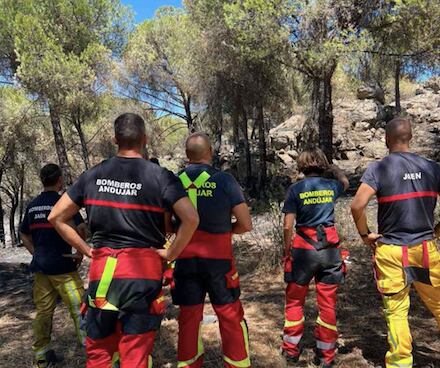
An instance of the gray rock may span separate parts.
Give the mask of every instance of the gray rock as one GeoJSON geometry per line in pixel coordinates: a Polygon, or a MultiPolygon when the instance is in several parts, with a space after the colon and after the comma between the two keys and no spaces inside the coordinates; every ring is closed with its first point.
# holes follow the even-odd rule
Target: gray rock
{"type": "Polygon", "coordinates": [[[426,89],[432,90],[435,94],[439,93],[440,89],[440,78],[436,77],[434,77],[425,82],[423,86],[426,89]]]}
{"type": "Polygon", "coordinates": [[[365,85],[360,87],[359,87],[357,91],[357,97],[359,100],[363,100],[370,99],[375,100],[381,103],[382,104],[385,102],[384,97],[384,93],[383,89],[378,86],[365,85]]]}

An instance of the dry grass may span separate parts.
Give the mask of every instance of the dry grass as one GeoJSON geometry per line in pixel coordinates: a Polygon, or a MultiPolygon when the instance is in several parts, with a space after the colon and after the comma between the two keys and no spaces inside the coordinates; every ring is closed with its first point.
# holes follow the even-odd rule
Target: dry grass
{"type": "MultiPolygon", "coordinates": [[[[338,211],[345,246],[351,250],[351,263],[346,285],[341,287],[338,304],[338,309],[340,337],[339,342],[338,368],[361,368],[383,366],[383,358],[387,348],[386,337],[386,327],[381,310],[381,300],[373,282],[369,251],[359,244],[349,217],[347,201],[341,201],[338,211]]],[[[281,270],[270,271],[268,267],[257,267],[262,257],[257,248],[249,240],[241,242],[238,248],[239,268],[241,272],[242,299],[250,332],[250,338],[253,368],[283,368],[285,365],[279,354],[283,321],[284,287],[281,270]]],[[[9,264],[0,264],[0,367],[31,368],[32,357],[31,344],[32,344],[31,325],[33,314],[33,306],[31,300],[31,278],[16,267],[9,264]]],[[[412,307],[410,320],[415,344],[415,360],[419,367],[440,367],[440,340],[434,319],[416,296],[412,294],[412,307]]],[[[59,366],[67,368],[75,368],[84,367],[84,354],[76,347],[72,328],[66,309],[60,305],[55,313],[53,337],[55,349],[66,357],[65,363],[59,366]]],[[[177,309],[170,305],[155,347],[155,368],[176,367],[177,309]]],[[[206,354],[204,368],[222,368],[219,332],[217,322],[204,325],[203,331],[206,354]]],[[[306,318],[305,350],[297,367],[311,367],[313,356],[313,327],[316,314],[314,286],[312,285],[305,310],[306,318]]],[[[212,309],[208,304],[204,313],[213,314],[212,309]]]]}

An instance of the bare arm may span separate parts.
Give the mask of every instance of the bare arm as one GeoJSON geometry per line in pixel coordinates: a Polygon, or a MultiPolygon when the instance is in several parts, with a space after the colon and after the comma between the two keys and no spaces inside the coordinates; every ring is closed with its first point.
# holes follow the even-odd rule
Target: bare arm
{"type": "Polygon", "coordinates": [[[167,234],[171,234],[175,232],[173,227],[172,220],[172,216],[170,212],[165,212],[164,217],[165,227],[165,231],[167,234]]]}
{"type": "Polygon", "coordinates": [[[250,214],[249,209],[246,203],[242,203],[232,208],[232,214],[235,216],[236,220],[233,224],[232,229],[233,234],[242,234],[248,232],[252,230],[252,220],[250,214]]]}
{"type": "Polygon", "coordinates": [[[86,240],[87,236],[87,225],[84,223],[82,223],[77,226],[76,225],[76,229],[78,233],[83,240],[86,240]]]}
{"type": "Polygon", "coordinates": [[[344,173],[338,166],[334,165],[330,165],[328,170],[335,178],[337,180],[343,185],[345,191],[346,190],[349,188],[349,181],[347,177],[344,173]]]}
{"type": "Polygon", "coordinates": [[[361,236],[364,243],[374,249],[377,239],[382,235],[374,233],[370,233],[369,228],[367,222],[366,212],[366,208],[370,200],[376,193],[376,191],[368,185],[362,182],[352,202],[351,207],[352,215],[358,231],[361,236]]]}
{"type": "Polygon", "coordinates": [[[168,261],[173,261],[178,257],[191,239],[199,223],[199,217],[196,210],[188,198],[184,197],[179,200],[173,205],[173,209],[179,218],[181,223],[177,231],[176,236],[170,247],[167,249],[160,249],[157,251],[161,257],[168,261]]]}
{"type": "Polygon", "coordinates": [[[75,228],[71,227],[71,219],[78,213],[80,208],[73,202],[69,196],[65,193],[53,208],[48,218],[48,220],[55,228],[62,238],[74,248],[83,254],[90,258],[92,256],[91,249],[75,228]]]}
{"type": "Polygon", "coordinates": [[[33,241],[31,235],[23,234],[25,233],[20,232],[20,237],[23,243],[24,247],[28,250],[31,255],[33,255],[35,250],[34,247],[33,241]]]}
{"type": "Polygon", "coordinates": [[[285,257],[289,256],[289,254],[291,246],[293,234],[293,228],[295,221],[296,218],[295,214],[291,213],[286,213],[284,217],[284,223],[283,227],[284,241],[285,257]]]}

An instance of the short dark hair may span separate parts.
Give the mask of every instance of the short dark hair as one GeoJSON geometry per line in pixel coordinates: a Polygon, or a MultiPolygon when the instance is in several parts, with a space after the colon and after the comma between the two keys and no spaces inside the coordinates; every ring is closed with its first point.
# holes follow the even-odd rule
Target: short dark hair
{"type": "Polygon", "coordinates": [[[308,148],[303,151],[299,156],[297,160],[298,167],[298,171],[304,173],[304,174],[317,173],[317,174],[325,172],[329,168],[329,163],[324,153],[321,149],[312,147],[313,148],[308,148]]]}
{"type": "Polygon", "coordinates": [[[62,172],[61,168],[57,165],[52,163],[50,163],[46,165],[40,170],[40,178],[42,183],[44,187],[47,187],[55,185],[58,181],[61,176],[62,176],[62,172]]]}
{"type": "Polygon", "coordinates": [[[114,123],[114,127],[115,137],[117,143],[119,147],[128,149],[133,148],[137,146],[141,143],[143,137],[146,133],[145,123],[142,117],[136,114],[132,113],[124,113],[117,118],[114,123]]]}

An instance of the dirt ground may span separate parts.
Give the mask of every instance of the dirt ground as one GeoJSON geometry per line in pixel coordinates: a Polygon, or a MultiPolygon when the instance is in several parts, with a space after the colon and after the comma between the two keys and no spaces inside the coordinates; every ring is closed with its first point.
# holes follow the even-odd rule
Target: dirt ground
{"type": "MultiPolygon", "coordinates": [[[[337,367],[356,368],[383,366],[383,357],[386,351],[386,327],[381,311],[381,301],[373,283],[369,253],[362,245],[351,246],[351,263],[346,285],[341,287],[338,304],[339,328],[340,333],[338,362],[337,367]]],[[[242,291],[242,298],[250,331],[250,339],[253,367],[262,368],[280,368],[284,367],[279,351],[283,321],[283,294],[284,288],[281,271],[270,273],[260,269],[245,273],[250,268],[241,262],[242,275],[241,279],[242,291]]],[[[31,325],[34,314],[31,296],[32,276],[26,273],[26,267],[20,264],[2,262],[0,266],[0,367],[26,368],[32,366],[32,345],[31,325]]],[[[417,367],[440,367],[440,340],[434,319],[414,294],[413,297],[410,321],[414,339],[414,354],[417,367]]],[[[65,360],[59,367],[74,368],[84,367],[84,354],[75,344],[72,327],[65,308],[60,304],[56,312],[53,331],[53,340],[56,351],[64,355],[65,360]]],[[[177,309],[170,305],[155,347],[154,358],[154,367],[168,368],[175,367],[176,355],[177,309]]],[[[304,337],[305,350],[297,367],[312,367],[314,341],[312,331],[316,314],[314,288],[312,284],[306,308],[306,333],[304,337]]],[[[222,364],[217,322],[206,323],[203,329],[206,354],[204,368],[221,368],[222,364]]],[[[207,305],[206,314],[211,315],[213,310],[207,305]]]]}

